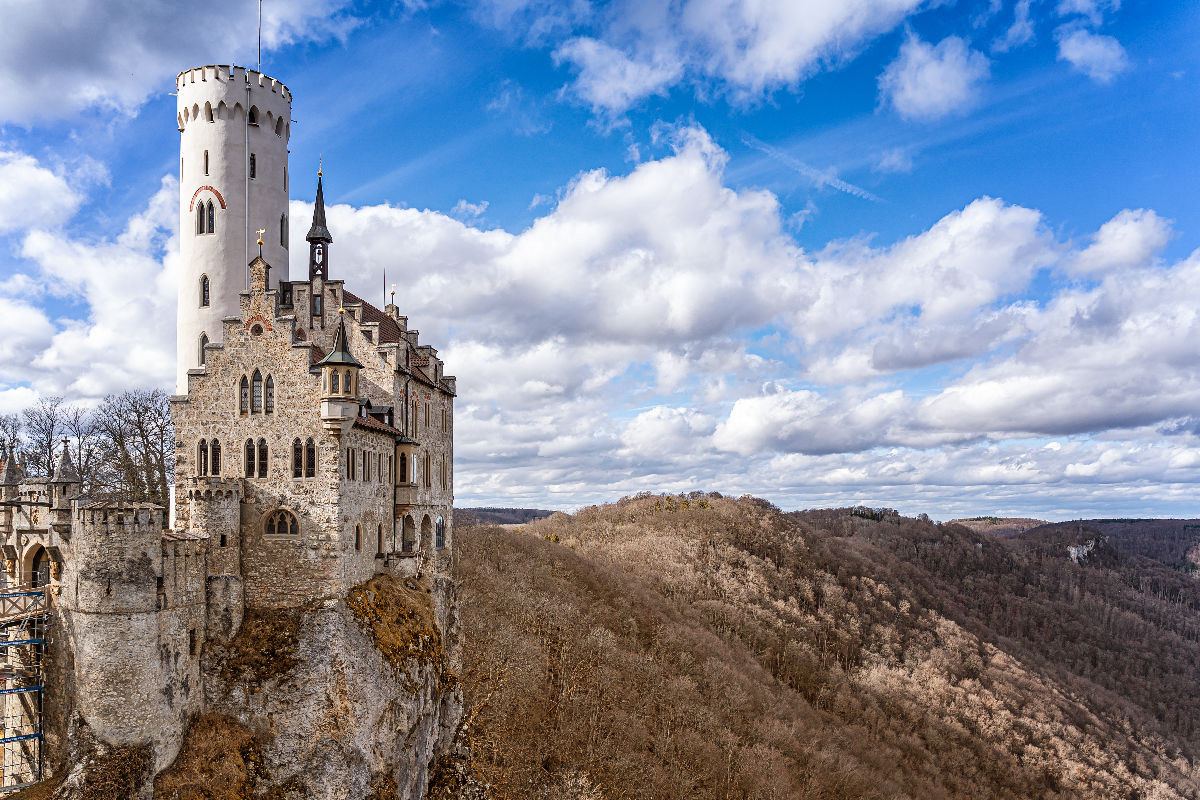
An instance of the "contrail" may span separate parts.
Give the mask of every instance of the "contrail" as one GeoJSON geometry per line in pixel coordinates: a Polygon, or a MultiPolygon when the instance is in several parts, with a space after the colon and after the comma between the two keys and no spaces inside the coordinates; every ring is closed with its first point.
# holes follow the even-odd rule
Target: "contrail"
{"type": "Polygon", "coordinates": [[[882,203],[884,199],[860,187],[823,172],[776,148],[763,142],[748,134],[743,134],[742,138],[743,144],[758,150],[780,162],[813,181],[818,188],[828,185],[833,188],[861,199],[882,203]]]}

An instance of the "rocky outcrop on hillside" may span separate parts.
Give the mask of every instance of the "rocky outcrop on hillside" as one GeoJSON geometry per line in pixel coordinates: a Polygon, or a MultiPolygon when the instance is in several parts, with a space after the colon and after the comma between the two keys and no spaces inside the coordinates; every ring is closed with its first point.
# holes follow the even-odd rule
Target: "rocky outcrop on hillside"
{"type": "Polygon", "coordinates": [[[52,796],[66,800],[101,800],[109,797],[173,800],[227,800],[268,797],[272,800],[411,800],[428,796],[434,773],[455,773],[459,787],[471,786],[470,757],[459,734],[463,695],[451,667],[457,622],[454,582],[444,578],[420,581],[383,575],[353,590],[346,598],[321,601],[302,608],[249,610],[237,635],[228,644],[208,643],[202,660],[206,712],[192,721],[178,756],[170,767],[154,776],[148,749],[112,748],[97,740],[76,720],[69,736],[72,749],[65,775],[52,796]]]}

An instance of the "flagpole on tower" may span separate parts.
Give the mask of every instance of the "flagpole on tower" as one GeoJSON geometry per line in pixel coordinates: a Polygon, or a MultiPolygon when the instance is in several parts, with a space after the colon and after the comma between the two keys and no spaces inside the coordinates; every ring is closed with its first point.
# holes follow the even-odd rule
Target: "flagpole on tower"
{"type": "Polygon", "coordinates": [[[258,60],[257,58],[258,66],[258,72],[262,74],[261,51],[261,37],[262,15],[262,0],[258,0],[258,60]]]}

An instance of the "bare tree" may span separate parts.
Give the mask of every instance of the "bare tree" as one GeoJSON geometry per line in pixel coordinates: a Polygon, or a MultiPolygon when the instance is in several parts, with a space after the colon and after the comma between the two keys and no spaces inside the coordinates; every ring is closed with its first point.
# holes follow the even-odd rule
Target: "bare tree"
{"type": "Polygon", "coordinates": [[[18,453],[22,438],[23,428],[21,415],[14,413],[0,415],[0,443],[3,443],[7,452],[14,454],[18,453]]]}
{"type": "Polygon", "coordinates": [[[63,398],[56,396],[41,398],[37,404],[22,411],[22,420],[24,431],[26,466],[31,475],[50,475],[53,469],[55,456],[62,431],[63,415],[62,410],[63,398]]]}
{"type": "Polygon", "coordinates": [[[106,397],[93,417],[98,431],[103,438],[104,452],[103,468],[97,471],[97,491],[103,493],[119,493],[131,499],[167,505],[169,501],[168,488],[174,479],[174,430],[170,419],[169,396],[161,390],[137,389],[106,397]]]}
{"type": "Polygon", "coordinates": [[[70,405],[63,409],[61,415],[62,432],[67,439],[72,460],[80,476],[85,494],[94,494],[100,488],[107,448],[107,441],[102,428],[97,422],[97,415],[93,410],[79,405],[70,405]]]}

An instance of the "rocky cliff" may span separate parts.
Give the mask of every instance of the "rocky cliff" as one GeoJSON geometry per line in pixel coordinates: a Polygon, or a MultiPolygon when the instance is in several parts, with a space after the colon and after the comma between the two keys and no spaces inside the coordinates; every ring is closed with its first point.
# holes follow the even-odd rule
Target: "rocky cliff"
{"type": "Polygon", "coordinates": [[[111,746],[92,734],[80,713],[67,714],[69,752],[57,773],[66,776],[52,796],[82,800],[109,798],[180,799],[270,798],[274,800],[406,800],[426,797],[439,760],[462,757],[456,735],[462,714],[462,696],[452,666],[457,624],[454,582],[444,578],[403,579],[382,575],[356,588],[347,596],[293,609],[248,610],[238,634],[226,644],[208,642],[202,655],[203,713],[192,719],[175,762],[156,774],[149,746],[111,746]]]}

